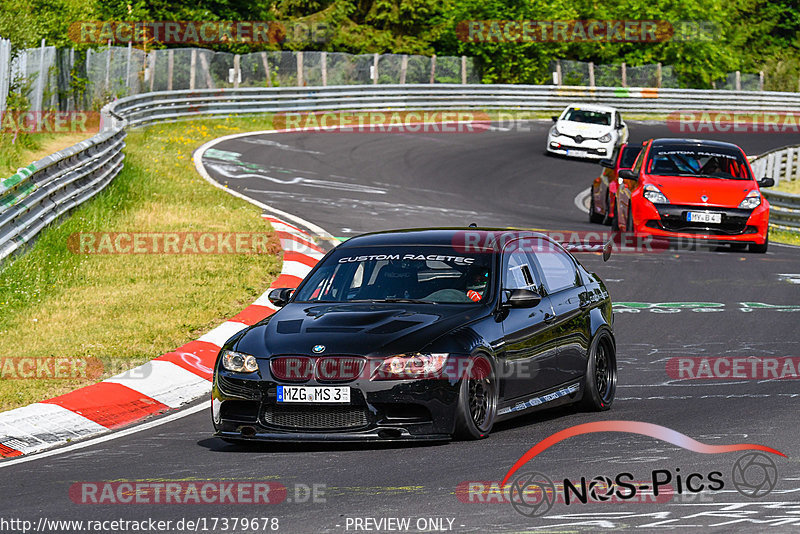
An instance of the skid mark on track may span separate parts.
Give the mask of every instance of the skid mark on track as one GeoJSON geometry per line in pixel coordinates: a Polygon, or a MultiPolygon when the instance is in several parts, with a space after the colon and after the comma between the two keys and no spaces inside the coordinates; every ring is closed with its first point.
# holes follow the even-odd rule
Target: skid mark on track
{"type": "Polygon", "coordinates": [[[341,191],[349,191],[368,194],[378,194],[382,195],[388,193],[385,189],[350,183],[297,176],[285,179],[268,175],[264,172],[249,169],[245,171],[241,166],[232,164],[220,163],[207,163],[206,166],[213,171],[220,177],[230,180],[257,179],[285,186],[300,186],[304,187],[330,189],[341,191]]]}

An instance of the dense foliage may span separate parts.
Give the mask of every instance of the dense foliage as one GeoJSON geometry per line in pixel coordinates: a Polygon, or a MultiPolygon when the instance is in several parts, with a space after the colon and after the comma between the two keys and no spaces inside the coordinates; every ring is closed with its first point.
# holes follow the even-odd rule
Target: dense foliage
{"type": "Polygon", "coordinates": [[[797,90],[800,65],[797,52],[800,47],[800,11],[797,0],[618,0],[610,3],[593,0],[374,0],[133,0],[122,2],[93,0],[0,0],[0,35],[11,39],[18,46],[33,46],[43,37],[50,45],[71,46],[68,35],[69,23],[79,20],[221,21],[228,20],[262,21],[271,20],[325,24],[333,30],[323,42],[289,40],[277,45],[215,45],[219,49],[242,52],[254,49],[274,48],[336,51],[355,53],[390,53],[468,55],[477,58],[485,82],[542,83],[549,78],[549,61],[556,58],[633,65],[661,62],[673,66],[683,86],[706,87],[732,70],[751,72],[766,70],[769,89],[797,90]],[[653,43],[569,42],[487,43],[464,42],[456,36],[459,21],[492,20],[658,20],[678,24],[689,21],[714,30],[703,39],[671,40],[653,43]]]}

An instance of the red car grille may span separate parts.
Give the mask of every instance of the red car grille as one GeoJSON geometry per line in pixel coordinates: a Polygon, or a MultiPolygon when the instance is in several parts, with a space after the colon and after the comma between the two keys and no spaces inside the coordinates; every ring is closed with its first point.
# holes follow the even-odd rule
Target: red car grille
{"type": "Polygon", "coordinates": [[[320,382],[345,382],[354,380],[359,377],[364,369],[366,361],[363,357],[343,356],[329,356],[317,358],[302,356],[283,356],[271,359],[270,366],[272,374],[277,380],[294,381],[307,381],[313,377],[320,382]]]}
{"type": "Polygon", "coordinates": [[[364,358],[357,357],[337,356],[319,358],[315,370],[315,378],[321,382],[328,382],[351,381],[359,377],[364,367],[365,363],[364,358]]]}
{"type": "Polygon", "coordinates": [[[295,381],[306,381],[312,378],[314,369],[314,359],[307,357],[293,356],[287,357],[280,357],[272,359],[270,363],[270,368],[274,377],[280,380],[295,381]]]}

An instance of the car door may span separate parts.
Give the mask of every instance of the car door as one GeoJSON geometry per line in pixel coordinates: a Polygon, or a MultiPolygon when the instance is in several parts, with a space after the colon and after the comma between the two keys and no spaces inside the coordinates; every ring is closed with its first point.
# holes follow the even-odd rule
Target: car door
{"type": "Polygon", "coordinates": [[[585,372],[591,333],[589,315],[585,310],[589,303],[587,296],[573,258],[557,244],[548,244],[530,252],[538,274],[541,278],[553,312],[553,318],[550,323],[552,334],[557,339],[558,355],[551,372],[555,384],[563,384],[580,378],[585,372]]]}
{"type": "MultiPolygon", "coordinates": [[[[555,386],[556,382],[553,373],[557,358],[557,343],[551,332],[549,322],[554,314],[548,297],[543,297],[541,302],[533,308],[503,308],[501,317],[504,337],[503,380],[502,396],[507,399],[522,397],[555,386]]],[[[517,249],[503,254],[502,289],[506,290],[521,289],[532,289],[538,291],[539,287],[530,259],[525,251],[517,249]]]]}

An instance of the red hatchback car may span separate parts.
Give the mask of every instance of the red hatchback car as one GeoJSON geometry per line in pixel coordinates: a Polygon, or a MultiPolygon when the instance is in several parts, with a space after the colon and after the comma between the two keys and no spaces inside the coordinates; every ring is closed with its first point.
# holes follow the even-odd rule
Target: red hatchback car
{"type": "Polygon", "coordinates": [[[642,148],[641,144],[622,144],[612,155],[610,159],[602,159],[599,163],[604,169],[600,176],[593,181],[591,190],[590,213],[589,222],[610,225],[616,230],[616,193],[620,181],[618,177],[619,170],[631,169],[642,148]]]}
{"type": "Polygon", "coordinates": [[[751,252],[767,252],[768,242],[769,205],[760,192],[760,188],[774,185],[773,178],[754,179],[750,165],[742,149],[734,144],[714,141],[682,139],[656,139],[645,142],[632,170],[620,170],[618,175],[621,180],[617,193],[617,223],[620,230],[642,235],[650,235],[677,241],[708,241],[717,244],[730,244],[738,249],[748,246],[751,252]]]}

